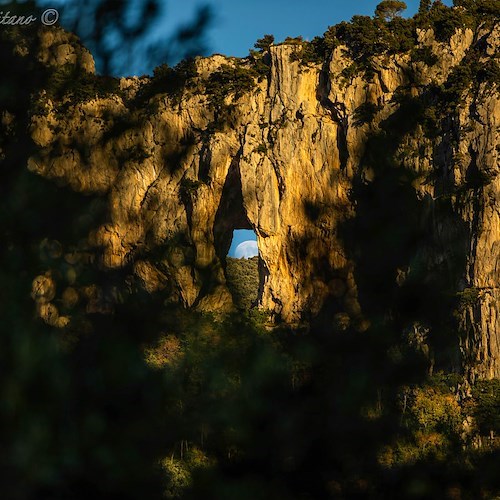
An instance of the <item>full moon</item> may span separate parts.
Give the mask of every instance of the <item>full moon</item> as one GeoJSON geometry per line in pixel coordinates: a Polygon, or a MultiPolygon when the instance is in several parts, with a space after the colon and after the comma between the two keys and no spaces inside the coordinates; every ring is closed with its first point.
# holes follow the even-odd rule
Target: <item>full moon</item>
{"type": "Polygon", "coordinates": [[[236,247],[235,252],[235,258],[245,258],[247,259],[258,255],[258,249],[256,241],[249,240],[241,243],[236,247]]]}

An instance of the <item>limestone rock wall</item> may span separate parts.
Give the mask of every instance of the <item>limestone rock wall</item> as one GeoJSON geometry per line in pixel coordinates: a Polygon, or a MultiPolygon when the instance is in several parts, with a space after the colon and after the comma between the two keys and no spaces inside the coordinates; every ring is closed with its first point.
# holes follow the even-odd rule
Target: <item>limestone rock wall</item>
{"type": "MultiPolygon", "coordinates": [[[[205,88],[206,79],[224,64],[244,66],[244,62],[217,56],[197,60],[198,78],[177,99],[161,92],[141,107],[133,106],[133,97],[148,83],[147,79],[121,79],[123,93],[72,104],[63,111],[42,95],[45,111],[32,117],[31,133],[39,151],[29,159],[29,170],[79,192],[104,196],[108,204],[108,219],[88,235],[88,245],[96,250],[102,269],[119,269],[133,262],[133,270],[149,292],[166,288],[187,307],[214,311],[231,309],[231,297],[225,284],[224,261],[231,230],[240,227],[253,228],[257,234],[262,268],[260,306],[276,318],[296,326],[312,320],[326,304],[332,305],[332,324],[364,331],[371,325],[362,308],[356,276],[356,259],[342,237],[344,223],[356,218],[359,208],[355,185],[370,186],[382,174],[370,159],[370,138],[387,132],[383,125],[402,109],[396,95],[403,90],[417,101],[429,87],[442,85],[481,35],[484,59],[498,55],[498,27],[487,33],[457,32],[448,44],[436,43],[432,31],[419,32],[420,45],[430,47],[440,60],[434,67],[412,61],[409,54],[378,57],[374,62],[374,77],[369,81],[360,73],[347,80],[341,72],[353,63],[340,46],[323,65],[303,65],[290,57],[297,45],[271,46],[269,76],[256,83],[254,89],[239,97],[228,95],[225,103],[230,106],[225,125],[214,128],[214,112],[205,88]],[[368,102],[375,111],[372,121],[360,123],[357,111],[368,102]],[[147,257],[155,249],[156,258],[147,257]]],[[[457,294],[470,290],[474,298],[459,310],[462,352],[476,375],[483,377],[500,376],[500,190],[498,133],[500,116],[498,88],[484,83],[468,94],[467,102],[453,112],[437,136],[429,139],[420,125],[402,132],[394,149],[386,149],[406,169],[415,174],[412,186],[432,233],[432,251],[421,249],[422,260],[430,267],[447,260],[453,224],[463,225],[464,268],[454,277],[457,294]],[[446,196],[452,208],[448,220],[433,212],[434,201],[446,196]],[[468,185],[472,170],[483,180],[480,184],[468,185]]],[[[395,273],[393,281],[402,282],[411,272],[410,266],[395,273]]]]}

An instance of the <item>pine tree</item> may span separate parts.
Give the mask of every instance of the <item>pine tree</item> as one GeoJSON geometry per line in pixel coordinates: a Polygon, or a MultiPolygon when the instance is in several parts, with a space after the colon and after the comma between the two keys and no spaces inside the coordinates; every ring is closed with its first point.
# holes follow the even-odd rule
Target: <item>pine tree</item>
{"type": "Polygon", "coordinates": [[[400,16],[403,11],[407,9],[407,6],[405,2],[398,0],[384,0],[377,6],[375,12],[375,16],[379,18],[384,19],[387,21],[392,21],[395,17],[400,16]]]}
{"type": "Polygon", "coordinates": [[[274,36],[269,34],[265,34],[262,38],[258,39],[254,45],[255,48],[260,50],[263,51],[268,51],[270,46],[274,43],[274,36]]]}
{"type": "Polygon", "coordinates": [[[429,12],[430,9],[432,4],[432,0],[420,0],[420,3],[418,13],[420,14],[424,14],[428,12],[429,12]]]}

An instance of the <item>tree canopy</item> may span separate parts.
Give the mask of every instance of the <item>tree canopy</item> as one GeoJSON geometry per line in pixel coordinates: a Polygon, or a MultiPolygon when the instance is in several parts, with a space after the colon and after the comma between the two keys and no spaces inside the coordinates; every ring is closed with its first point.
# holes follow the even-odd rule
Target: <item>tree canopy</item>
{"type": "Polygon", "coordinates": [[[255,48],[261,50],[261,51],[265,51],[269,50],[269,46],[273,44],[275,39],[273,35],[269,34],[265,34],[262,38],[258,39],[254,45],[255,48]]]}
{"type": "Polygon", "coordinates": [[[394,19],[395,17],[400,16],[403,11],[407,9],[407,6],[405,2],[398,0],[385,0],[378,4],[375,11],[376,18],[377,17],[390,21],[394,19]]]}

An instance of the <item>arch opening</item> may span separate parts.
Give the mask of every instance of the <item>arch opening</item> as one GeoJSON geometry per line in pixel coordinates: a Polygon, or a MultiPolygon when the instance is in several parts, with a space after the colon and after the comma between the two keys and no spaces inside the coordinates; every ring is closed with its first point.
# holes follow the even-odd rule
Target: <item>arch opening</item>
{"type": "Polygon", "coordinates": [[[241,180],[237,158],[235,158],[230,167],[224,186],[215,221],[214,236],[216,252],[223,267],[227,287],[232,296],[234,305],[241,310],[248,310],[258,305],[262,291],[262,284],[264,277],[263,268],[258,249],[258,239],[253,227],[249,220],[244,207],[241,180]]]}
{"type": "Polygon", "coordinates": [[[257,306],[259,298],[260,282],[260,273],[259,256],[256,233],[252,230],[240,229],[234,229],[232,236],[232,242],[226,260],[225,273],[227,286],[232,295],[235,306],[239,309],[244,310],[248,310],[257,306]]]}

